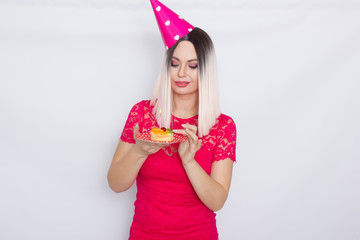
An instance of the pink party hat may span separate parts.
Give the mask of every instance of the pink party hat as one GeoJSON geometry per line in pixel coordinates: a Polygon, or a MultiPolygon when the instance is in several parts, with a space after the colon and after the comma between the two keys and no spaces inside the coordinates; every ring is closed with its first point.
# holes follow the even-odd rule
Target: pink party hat
{"type": "Polygon", "coordinates": [[[178,15],[164,5],[160,2],[156,0],[150,0],[152,5],[157,22],[163,39],[166,49],[171,48],[177,41],[179,39],[183,37],[193,30],[194,27],[178,15]]]}

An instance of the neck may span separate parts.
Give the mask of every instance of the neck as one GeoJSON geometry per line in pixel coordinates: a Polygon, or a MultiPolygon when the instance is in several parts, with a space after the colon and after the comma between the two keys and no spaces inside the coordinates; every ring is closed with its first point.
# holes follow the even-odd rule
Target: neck
{"type": "Polygon", "coordinates": [[[198,114],[198,94],[188,95],[175,95],[174,93],[173,98],[173,105],[172,114],[177,117],[182,118],[189,118],[194,116],[198,114]]]}

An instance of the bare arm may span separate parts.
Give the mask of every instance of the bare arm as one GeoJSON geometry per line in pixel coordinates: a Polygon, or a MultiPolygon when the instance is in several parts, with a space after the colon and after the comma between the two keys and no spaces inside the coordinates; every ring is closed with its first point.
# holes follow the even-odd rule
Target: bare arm
{"type": "MultiPolygon", "coordinates": [[[[120,192],[125,191],[131,187],[135,181],[139,171],[149,154],[155,153],[164,146],[157,144],[146,143],[141,141],[138,141],[134,144],[127,143],[120,140],[116,150],[110,167],[107,175],[109,187],[115,192],[120,192]]],[[[137,124],[134,130],[134,135],[138,133],[138,127],[137,124]]]]}
{"type": "Polygon", "coordinates": [[[115,192],[121,192],[126,190],[130,188],[133,184],[142,165],[145,161],[146,157],[139,154],[135,151],[134,144],[127,143],[120,140],[116,150],[107,176],[109,185],[111,189],[115,192]]]}
{"type": "Polygon", "coordinates": [[[183,165],[189,179],[196,193],[202,202],[211,210],[216,211],[222,208],[227,198],[230,186],[232,174],[233,162],[231,159],[226,159],[219,161],[212,162],[211,174],[209,176],[202,167],[198,164],[194,158],[195,154],[201,148],[201,142],[196,135],[197,128],[193,125],[185,124],[186,129],[176,130],[175,131],[187,136],[188,140],[180,144],[179,149],[179,154],[182,160],[183,165]]]}
{"type": "Polygon", "coordinates": [[[210,176],[206,173],[202,167],[194,160],[187,163],[184,166],[186,172],[195,191],[202,202],[210,209],[214,211],[220,210],[223,206],[227,198],[230,186],[233,166],[233,161],[229,159],[224,159],[226,160],[217,161],[212,164],[212,168],[210,176]]]}

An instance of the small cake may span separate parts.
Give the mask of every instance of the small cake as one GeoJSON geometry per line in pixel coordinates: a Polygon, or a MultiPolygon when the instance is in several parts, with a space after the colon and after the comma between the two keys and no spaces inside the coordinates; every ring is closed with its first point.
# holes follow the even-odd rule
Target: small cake
{"type": "Polygon", "coordinates": [[[167,129],[163,127],[164,128],[153,128],[150,132],[150,136],[152,141],[165,142],[173,141],[174,137],[173,131],[170,129],[169,128],[167,129]]]}

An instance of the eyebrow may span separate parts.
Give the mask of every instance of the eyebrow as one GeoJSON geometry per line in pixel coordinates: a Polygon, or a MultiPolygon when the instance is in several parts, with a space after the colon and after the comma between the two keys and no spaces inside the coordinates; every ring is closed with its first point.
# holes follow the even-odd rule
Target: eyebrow
{"type": "MultiPolygon", "coordinates": [[[[198,61],[197,60],[197,59],[191,59],[186,62],[198,61]]],[[[180,59],[176,57],[173,56],[172,58],[173,58],[180,62],[180,59]]]]}

